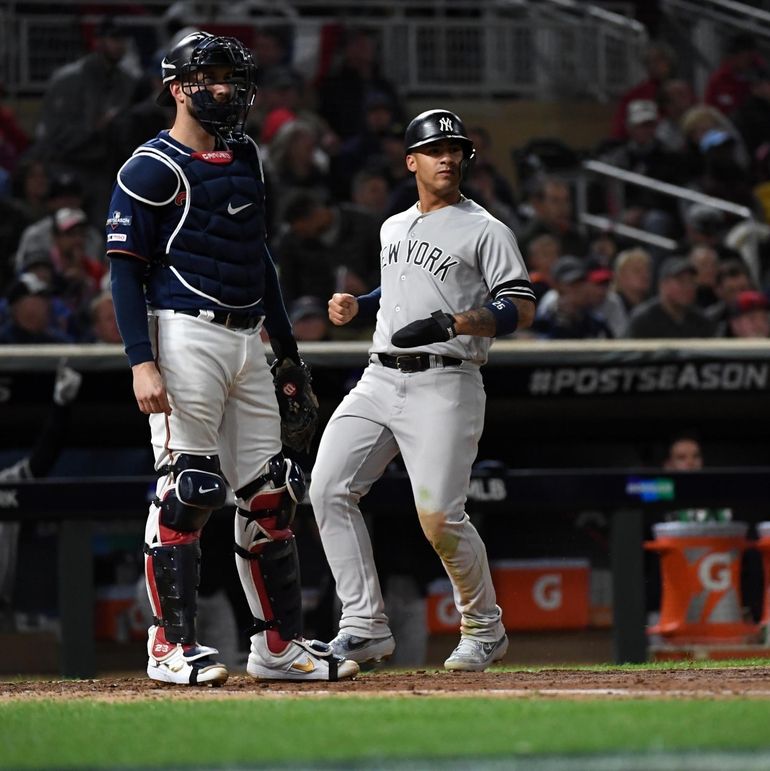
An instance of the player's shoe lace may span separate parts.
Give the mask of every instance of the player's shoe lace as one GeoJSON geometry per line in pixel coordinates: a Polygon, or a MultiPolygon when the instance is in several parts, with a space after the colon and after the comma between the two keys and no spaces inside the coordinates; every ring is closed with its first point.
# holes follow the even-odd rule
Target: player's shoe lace
{"type": "Polygon", "coordinates": [[[149,635],[147,673],[150,678],[162,682],[184,685],[222,685],[228,678],[228,669],[215,659],[218,650],[209,646],[173,644],[162,641],[162,635],[157,635],[157,627],[152,627],[149,635]]]}
{"type": "Polygon", "coordinates": [[[291,641],[284,652],[276,655],[268,650],[262,633],[252,638],[251,650],[247,665],[247,674],[258,679],[283,680],[313,680],[334,681],[353,678],[360,671],[357,663],[334,654],[330,645],[321,641],[298,638],[291,641]]]}
{"type": "Polygon", "coordinates": [[[504,634],[500,639],[494,642],[485,642],[466,637],[462,637],[458,645],[452,653],[446,660],[444,664],[445,669],[452,671],[483,671],[493,663],[502,659],[507,651],[508,647],[508,637],[504,634]]]}
{"type": "Polygon", "coordinates": [[[389,658],[395,650],[395,641],[392,635],[380,638],[365,638],[341,632],[329,643],[335,654],[354,661],[362,665],[374,666],[389,658]]]}

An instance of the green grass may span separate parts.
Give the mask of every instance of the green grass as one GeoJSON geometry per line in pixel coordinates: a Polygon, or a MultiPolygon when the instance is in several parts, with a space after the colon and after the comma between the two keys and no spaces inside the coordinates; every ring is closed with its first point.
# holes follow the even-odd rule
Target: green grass
{"type": "Polygon", "coordinates": [[[769,748],[770,702],[746,700],[659,700],[571,701],[530,699],[419,697],[356,698],[264,698],[203,701],[154,701],[115,703],[84,701],[7,702],[0,705],[0,767],[33,768],[174,766],[206,768],[293,763],[371,762],[377,760],[506,757],[527,755],[665,751],[756,750],[769,748]]]}

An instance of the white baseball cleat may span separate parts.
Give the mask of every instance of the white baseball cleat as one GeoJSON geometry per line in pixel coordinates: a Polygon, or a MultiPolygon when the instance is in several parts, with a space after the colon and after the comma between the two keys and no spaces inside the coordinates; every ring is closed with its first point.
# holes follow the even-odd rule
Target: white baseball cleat
{"type": "Polygon", "coordinates": [[[253,639],[247,666],[247,673],[257,679],[305,681],[334,681],[354,678],[359,672],[359,666],[355,661],[347,660],[334,654],[330,645],[319,640],[293,639],[282,654],[274,654],[268,651],[264,639],[256,644],[253,639]]]}
{"type": "Polygon", "coordinates": [[[508,647],[508,637],[504,635],[495,642],[484,642],[462,636],[458,645],[444,663],[445,670],[453,671],[484,671],[493,663],[502,659],[507,651],[508,647]]]}
{"type": "Polygon", "coordinates": [[[228,669],[215,659],[218,650],[207,646],[166,643],[158,633],[158,627],[153,627],[150,631],[148,646],[149,655],[147,669],[147,673],[150,678],[157,681],[182,685],[209,685],[218,686],[224,684],[228,678],[228,669]]]}
{"type": "Polygon", "coordinates": [[[335,654],[342,657],[372,668],[386,660],[392,655],[395,649],[395,641],[392,635],[380,638],[365,638],[341,632],[329,643],[335,654]]]}

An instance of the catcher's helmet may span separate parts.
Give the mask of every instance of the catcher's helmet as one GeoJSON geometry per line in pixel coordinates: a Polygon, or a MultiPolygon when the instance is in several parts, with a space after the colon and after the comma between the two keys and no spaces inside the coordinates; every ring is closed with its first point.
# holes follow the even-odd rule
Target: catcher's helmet
{"type": "Polygon", "coordinates": [[[196,31],[182,38],[164,57],[161,64],[162,78],[164,87],[157,100],[160,105],[169,106],[174,104],[169,88],[172,81],[179,80],[185,93],[190,96],[196,116],[205,129],[211,133],[242,134],[247,113],[254,100],[256,89],[255,82],[256,66],[249,50],[236,38],[213,35],[202,31],[196,31]],[[196,81],[195,74],[215,66],[225,66],[232,69],[232,75],[225,81],[233,88],[229,102],[217,102],[206,88],[206,83],[196,81]]]}

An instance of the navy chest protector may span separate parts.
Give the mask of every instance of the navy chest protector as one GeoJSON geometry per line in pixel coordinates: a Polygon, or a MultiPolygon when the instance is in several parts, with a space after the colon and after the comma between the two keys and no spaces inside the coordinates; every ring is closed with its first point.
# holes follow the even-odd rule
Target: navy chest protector
{"type": "Polygon", "coordinates": [[[127,169],[123,178],[124,186],[135,188],[130,177],[141,172],[142,165],[151,163],[158,179],[155,186],[145,177],[144,182],[156,200],[148,201],[158,206],[158,241],[147,283],[147,300],[152,307],[181,309],[185,308],[257,310],[264,293],[265,224],[264,209],[264,186],[257,147],[249,141],[208,153],[187,153],[159,136],[142,146],[134,157],[140,162],[135,169],[127,169]],[[166,167],[157,175],[158,161],[166,167]]]}

